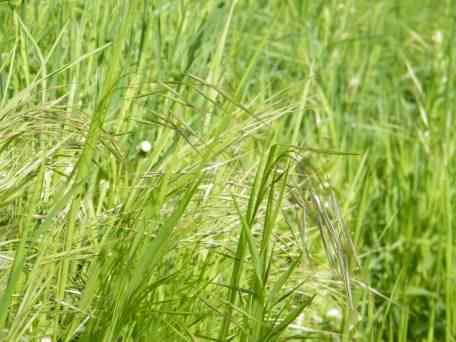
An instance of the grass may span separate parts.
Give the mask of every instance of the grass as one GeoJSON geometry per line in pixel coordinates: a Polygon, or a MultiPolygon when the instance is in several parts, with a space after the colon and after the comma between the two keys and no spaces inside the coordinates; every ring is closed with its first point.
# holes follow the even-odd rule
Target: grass
{"type": "Polygon", "coordinates": [[[144,1],[0,1],[0,336],[6,341],[127,341],[285,341],[310,339],[334,341],[456,341],[454,226],[455,192],[454,74],[455,9],[451,1],[301,1],[297,0],[213,1],[170,0],[144,1]],[[136,147],[145,140],[152,143],[152,151],[142,152],[136,147]]]}

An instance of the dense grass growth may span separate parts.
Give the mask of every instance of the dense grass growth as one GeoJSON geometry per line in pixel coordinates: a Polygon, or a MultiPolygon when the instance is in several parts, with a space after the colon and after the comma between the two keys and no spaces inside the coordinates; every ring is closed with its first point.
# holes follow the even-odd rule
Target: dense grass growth
{"type": "Polygon", "coordinates": [[[277,341],[313,339],[340,341],[456,341],[456,271],[454,226],[455,194],[454,66],[456,14],[452,1],[341,1],[261,0],[205,1],[183,0],[129,1],[99,0],[85,1],[0,1],[0,339],[7,341],[38,340],[47,336],[56,341],[277,341]],[[150,152],[138,148],[144,140],[152,144],[150,152]]]}

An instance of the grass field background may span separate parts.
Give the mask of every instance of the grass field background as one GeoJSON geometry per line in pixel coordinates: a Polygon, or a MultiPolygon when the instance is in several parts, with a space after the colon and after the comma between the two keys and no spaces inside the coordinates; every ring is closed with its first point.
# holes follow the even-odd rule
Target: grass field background
{"type": "Polygon", "coordinates": [[[244,0],[222,1],[171,0],[142,1],[134,0],[50,1],[0,1],[0,339],[6,341],[153,341],[290,341],[310,339],[334,341],[456,341],[456,264],[454,248],[455,174],[454,69],[456,10],[453,0],[357,1],[244,0]],[[151,151],[141,151],[140,142],[150,141],[151,151]]]}

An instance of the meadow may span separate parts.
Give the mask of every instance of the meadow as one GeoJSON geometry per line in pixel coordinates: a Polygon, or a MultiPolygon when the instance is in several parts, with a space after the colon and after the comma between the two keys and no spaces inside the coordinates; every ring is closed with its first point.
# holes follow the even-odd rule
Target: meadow
{"type": "Polygon", "coordinates": [[[453,0],[406,0],[400,1],[336,0],[90,0],[0,1],[0,341],[301,341],[456,341],[456,272],[454,222],[456,169],[455,96],[456,8],[453,0]]]}

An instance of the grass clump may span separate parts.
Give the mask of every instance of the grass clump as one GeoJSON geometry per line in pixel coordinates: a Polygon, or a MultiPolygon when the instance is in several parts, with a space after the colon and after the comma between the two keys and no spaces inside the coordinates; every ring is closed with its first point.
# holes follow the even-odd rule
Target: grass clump
{"type": "Polygon", "coordinates": [[[96,1],[0,2],[0,263],[0,334],[2,340],[109,341],[197,341],[367,340],[372,341],[451,341],[455,338],[453,205],[454,201],[454,145],[452,103],[454,27],[450,0],[436,8],[432,1],[386,1],[376,4],[366,1],[205,1],[96,1]]]}

